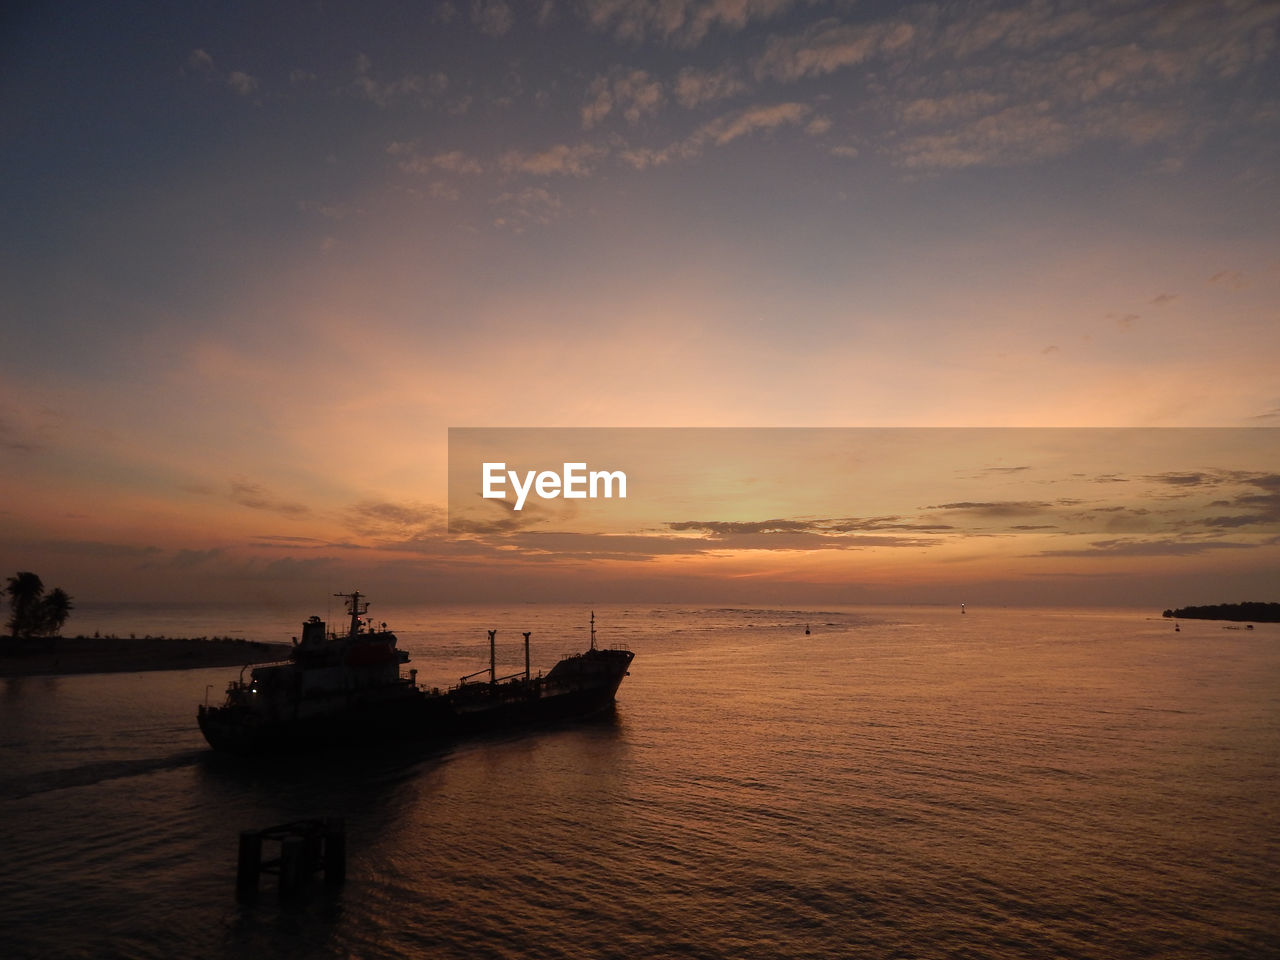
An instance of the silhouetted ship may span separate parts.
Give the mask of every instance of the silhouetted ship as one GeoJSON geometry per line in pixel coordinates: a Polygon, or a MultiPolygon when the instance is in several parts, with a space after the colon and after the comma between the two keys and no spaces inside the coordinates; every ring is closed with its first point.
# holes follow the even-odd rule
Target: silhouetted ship
{"type": "Polygon", "coordinates": [[[326,623],[314,615],[305,623],[288,662],[253,667],[249,678],[231,682],[223,706],[199,706],[197,722],[212,748],[240,754],[271,753],[345,745],[369,745],[397,739],[427,740],[450,738],[483,731],[518,729],[545,721],[585,717],[609,708],[634,656],[626,647],[597,648],[593,613],[589,650],[563,658],[544,676],[530,674],[529,633],[525,633],[525,670],[507,677],[496,676],[495,631],[489,631],[490,665],[446,690],[427,689],[417,684],[416,669],[402,677],[401,666],[410,660],[384,622],[378,630],[364,619],[369,605],[360,593],[343,594],[351,621],[346,635],[326,632],[326,623]]]}

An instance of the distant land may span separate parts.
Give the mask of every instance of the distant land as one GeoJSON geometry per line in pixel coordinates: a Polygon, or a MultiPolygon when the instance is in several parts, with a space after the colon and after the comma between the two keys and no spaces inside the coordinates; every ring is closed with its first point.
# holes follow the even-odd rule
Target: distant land
{"type": "Polygon", "coordinates": [[[261,642],[227,638],[79,637],[70,638],[41,638],[18,640],[0,636],[0,678],[49,675],[133,672],[236,666],[287,659],[292,649],[289,644],[261,642]]]}
{"type": "Polygon", "coordinates": [[[1167,609],[1162,613],[1165,618],[1173,618],[1242,621],[1265,622],[1280,622],[1280,603],[1270,602],[1244,602],[1240,603],[1197,606],[1191,606],[1175,609],[1167,609]]]}

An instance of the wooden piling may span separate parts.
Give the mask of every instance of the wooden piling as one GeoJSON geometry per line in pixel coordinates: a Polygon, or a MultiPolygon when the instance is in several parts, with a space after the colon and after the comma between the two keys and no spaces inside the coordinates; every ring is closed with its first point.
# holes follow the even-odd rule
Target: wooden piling
{"type": "Polygon", "coordinates": [[[281,899],[293,897],[298,892],[304,875],[305,841],[302,836],[288,836],[281,840],[281,854],[278,879],[279,883],[278,889],[281,899]]]}
{"type": "Polygon", "coordinates": [[[236,888],[238,896],[247,897],[256,895],[261,865],[262,837],[260,831],[241,831],[239,839],[236,888]]]}
{"type": "Polygon", "coordinates": [[[308,875],[321,868],[323,855],[324,833],[320,831],[311,831],[304,834],[302,865],[302,871],[304,875],[308,875]]]}
{"type": "Polygon", "coordinates": [[[324,848],[323,861],[325,884],[332,887],[340,885],[345,881],[346,863],[345,824],[341,817],[328,818],[325,823],[324,848]]]}

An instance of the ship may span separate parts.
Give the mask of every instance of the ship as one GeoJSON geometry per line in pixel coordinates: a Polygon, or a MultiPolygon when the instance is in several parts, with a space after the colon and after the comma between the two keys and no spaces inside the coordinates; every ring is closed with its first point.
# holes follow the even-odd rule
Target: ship
{"type": "Polygon", "coordinates": [[[385,742],[446,740],[483,732],[520,730],[548,722],[584,718],[612,708],[622,679],[627,676],[634,654],[624,645],[598,646],[592,611],[589,647],[584,652],[565,656],[545,674],[533,675],[530,665],[530,632],[524,632],[525,668],[520,672],[499,678],[496,667],[496,630],[489,630],[490,665],[443,690],[418,684],[416,669],[404,669],[411,659],[384,622],[378,625],[367,618],[369,602],[359,591],[334,595],[344,600],[349,618],[346,634],[333,633],[317,615],[304,622],[287,661],[243,668],[239,678],[229,684],[222,706],[199,705],[196,718],[206,741],[217,751],[246,755],[280,753],[377,744],[385,742]]]}

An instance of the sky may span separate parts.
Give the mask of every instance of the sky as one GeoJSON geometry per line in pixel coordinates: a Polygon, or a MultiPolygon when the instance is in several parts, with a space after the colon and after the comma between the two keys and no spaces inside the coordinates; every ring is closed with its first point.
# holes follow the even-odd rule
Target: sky
{"type": "MultiPolygon", "coordinates": [[[[353,587],[387,600],[1141,603],[1162,606],[1277,597],[1280,462],[1269,434],[1245,443],[1231,429],[1280,427],[1280,3],[1049,2],[883,3],[834,0],[454,0],[440,3],[127,3],[11,5],[0,30],[0,571],[31,570],[83,600],[308,599],[353,587]],[[795,537],[819,521],[871,522],[856,497],[816,507],[746,491],[726,463],[721,503],[647,520],[630,547],[533,546],[503,527],[448,532],[450,427],[720,428],[1223,428],[1241,450],[1196,435],[1180,462],[1091,464],[1090,475],[1142,480],[1153,503],[1201,483],[1200,519],[1153,528],[995,537],[970,525],[909,552],[867,542],[815,545],[795,537]],[[681,541],[656,550],[654,530],[681,541]]],[[[916,483],[1042,465],[1015,442],[983,467],[940,449],[900,475],[916,483]]],[[[918,518],[937,505],[1050,502],[995,484],[988,495],[897,504],[895,515],[918,518]]]]}

